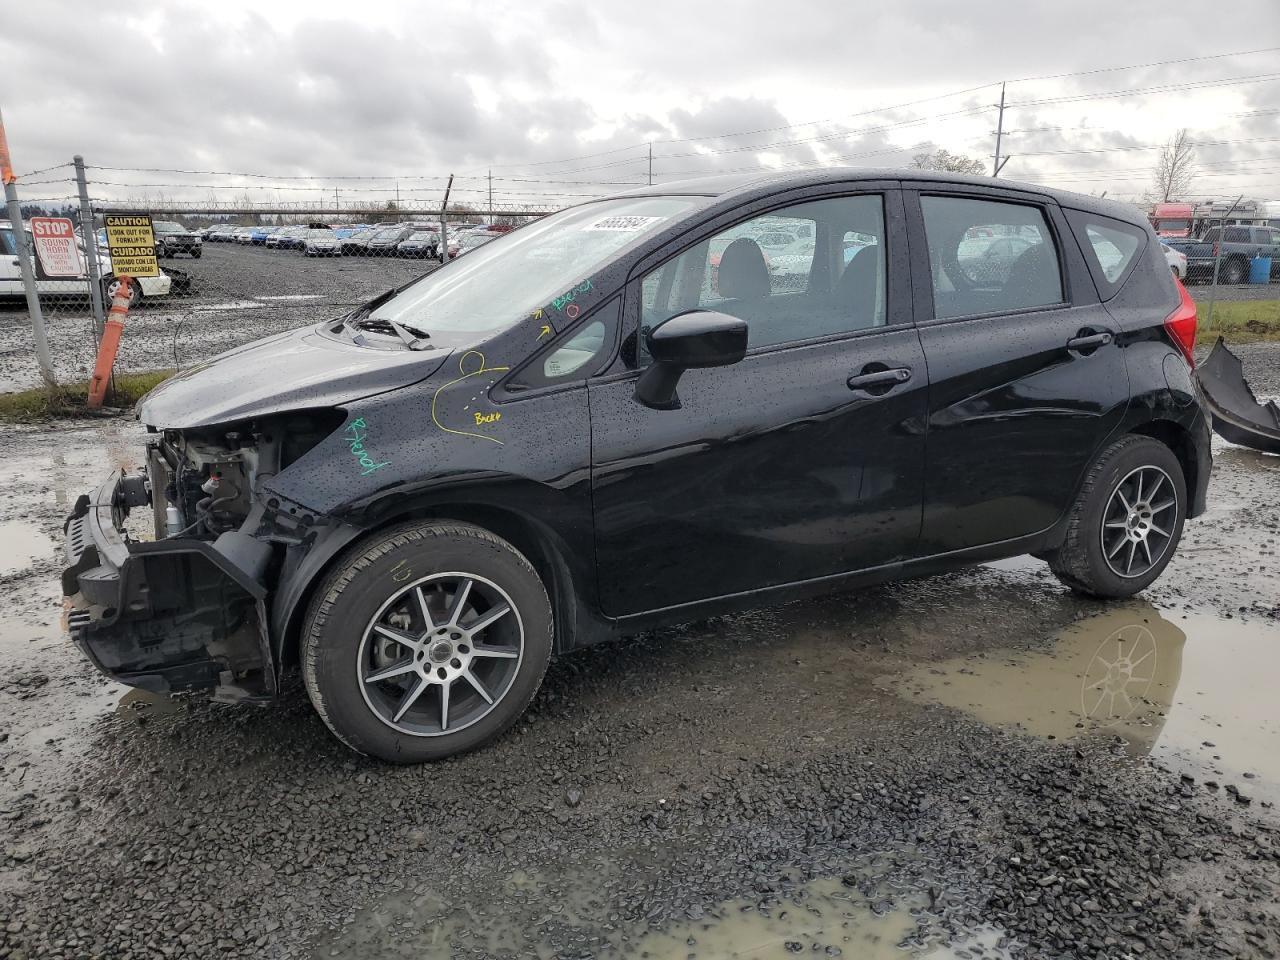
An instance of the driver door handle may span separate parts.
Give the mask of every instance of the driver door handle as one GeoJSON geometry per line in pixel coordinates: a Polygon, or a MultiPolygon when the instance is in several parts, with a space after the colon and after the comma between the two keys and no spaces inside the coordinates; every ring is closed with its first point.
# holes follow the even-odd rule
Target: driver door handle
{"type": "Polygon", "coordinates": [[[847,381],[847,386],[852,390],[865,390],[878,387],[888,387],[909,381],[911,377],[911,370],[907,368],[894,368],[851,376],[847,381]]]}

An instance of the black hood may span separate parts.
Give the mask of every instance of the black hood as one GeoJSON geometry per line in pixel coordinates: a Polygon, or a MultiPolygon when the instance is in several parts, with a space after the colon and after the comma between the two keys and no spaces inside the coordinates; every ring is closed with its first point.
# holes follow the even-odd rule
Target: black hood
{"type": "Polygon", "coordinates": [[[447,348],[423,350],[381,349],[357,344],[341,335],[329,334],[314,326],[269,337],[230,351],[186,371],[161,384],[139,401],[139,418],[146,424],[162,429],[187,429],[309,408],[331,407],[419,382],[437,370],[451,351],[447,348]]]}

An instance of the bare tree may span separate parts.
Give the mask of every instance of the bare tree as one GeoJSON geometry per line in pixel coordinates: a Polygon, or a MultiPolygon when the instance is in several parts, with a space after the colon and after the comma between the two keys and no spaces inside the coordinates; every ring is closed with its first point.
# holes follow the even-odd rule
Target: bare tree
{"type": "Polygon", "coordinates": [[[936,152],[915,154],[911,166],[917,169],[933,170],[968,174],[981,176],[986,174],[987,168],[983,161],[958,154],[953,154],[940,147],[936,152]]]}
{"type": "Polygon", "coordinates": [[[1195,149],[1191,142],[1186,127],[1177,131],[1161,149],[1153,176],[1153,199],[1163,202],[1185,195],[1190,191],[1196,173],[1195,158],[1195,149]]]}

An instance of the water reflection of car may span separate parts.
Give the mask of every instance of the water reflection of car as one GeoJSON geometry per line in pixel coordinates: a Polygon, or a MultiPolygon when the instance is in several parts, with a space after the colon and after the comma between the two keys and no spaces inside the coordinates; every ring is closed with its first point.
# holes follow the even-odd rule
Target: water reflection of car
{"type": "Polygon", "coordinates": [[[976,282],[990,282],[1005,283],[1013,264],[1019,256],[1032,246],[1033,242],[1018,236],[996,238],[990,241],[965,239],[957,248],[957,263],[968,278],[976,282]]]}

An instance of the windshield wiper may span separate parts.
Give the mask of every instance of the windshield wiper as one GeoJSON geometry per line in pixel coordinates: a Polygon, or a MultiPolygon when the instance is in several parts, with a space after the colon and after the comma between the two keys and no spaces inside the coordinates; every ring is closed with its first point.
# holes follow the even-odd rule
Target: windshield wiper
{"type": "Polygon", "coordinates": [[[370,330],[381,330],[385,332],[393,332],[411,349],[418,349],[421,342],[430,337],[429,332],[385,318],[374,318],[366,316],[359,319],[346,321],[351,325],[359,329],[370,330]]]}
{"type": "Polygon", "coordinates": [[[342,317],[332,331],[336,333],[350,326],[358,329],[379,330],[393,333],[398,337],[411,349],[423,349],[419,345],[421,341],[430,338],[429,332],[408,324],[384,318],[370,318],[371,313],[410,285],[406,284],[399,287],[394,287],[373,298],[342,317]]]}

